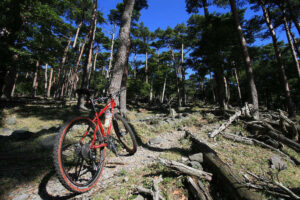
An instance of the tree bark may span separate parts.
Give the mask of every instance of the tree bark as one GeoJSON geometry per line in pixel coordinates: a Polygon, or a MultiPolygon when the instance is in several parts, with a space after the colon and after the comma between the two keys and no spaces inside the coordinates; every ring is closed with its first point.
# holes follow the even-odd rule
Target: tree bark
{"type": "Polygon", "coordinates": [[[262,0],[260,0],[260,4],[262,8],[265,20],[272,38],[275,54],[276,59],[280,69],[282,81],[282,85],[284,89],[285,92],[286,102],[288,109],[289,116],[291,117],[295,116],[294,107],[293,100],[292,102],[289,86],[287,79],[287,77],[285,71],[285,67],[283,63],[281,53],[278,46],[275,31],[271,22],[268,10],[267,9],[265,6],[265,2],[262,0]]]}
{"type": "Polygon", "coordinates": [[[202,2],[204,10],[205,18],[207,19],[209,15],[208,9],[207,0],[202,0],[202,2]]]}
{"type": "Polygon", "coordinates": [[[238,93],[240,103],[239,101],[240,105],[242,103],[242,99],[240,87],[239,82],[238,76],[236,68],[233,69],[234,73],[235,79],[236,80],[238,93]]]}
{"type": "Polygon", "coordinates": [[[291,35],[291,34],[287,21],[286,17],[286,13],[285,10],[282,10],[283,14],[283,17],[284,25],[287,37],[289,44],[293,57],[297,70],[298,74],[298,78],[300,79],[300,67],[298,59],[296,54],[295,47],[292,40],[291,35]]]}
{"type": "Polygon", "coordinates": [[[15,64],[16,63],[12,63],[12,64],[7,75],[4,80],[5,80],[5,85],[3,93],[3,97],[6,98],[10,99],[12,96],[13,91],[15,83],[16,83],[17,75],[18,74],[17,71],[15,64]]]}
{"type": "Polygon", "coordinates": [[[45,68],[44,76],[45,80],[44,85],[44,96],[46,99],[47,95],[47,89],[48,75],[47,73],[48,69],[48,63],[46,63],[45,68]]]}
{"type": "Polygon", "coordinates": [[[50,97],[52,84],[53,84],[52,80],[53,72],[53,68],[51,68],[50,71],[49,79],[47,93],[47,97],[50,97]]]}
{"type": "MultiPolygon", "coordinates": [[[[81,89],[85,89],[89,88],[89,77],[90,71],[92,67],[92,63],[93,47],[95,36],[96,27],[97,23],[97,0],[94,0],[93,5],[92,13],[89,31],[88,36],[89,34],[89,41],[88,46],[89,50],[88,53],[88,57],[85,64],[83,68],[82,79],[81,85],[81,89]]],[[[84,103],[85,105],[84,96],[81,94],[79,94],[77,105],[78,108],[85,108],[84,103]]]]}
{"type": "MultiPolygon", "coordinates": [[[[120,31],[119,32],[119,40],[117,53],[116,58],[116,62],[113,68],[112,73],[113,71],[112,76],[110,82],[109,90],[109,94],[116,92],[120,89],[124,68],[126,66],[127,58],[127,44],[130,37],[131,18],[135,2],[135,0],[127,0],[126,2],[124,11],[122,15],[120,31]]],[[[119,100],[120,99],[116,98],[116,104],[119,105],[119,100]]]]}
{"type": "Polygon", "coordinates": [[[216,99],[213,85],[213,80],[211,74],[211,72],[209,72],[210,82],[212,92],[213,98],[213,102],[216,102],[216,99]]]}
{"type": "Polygon", "coordinates": [[[18,77],[19,73],[17,72],[15,77],[14,82],[11,93],[11,97],[14,97],[14,95],[16,84],[18,77]]]}
{"type": "Polygon", "coordinates": [[[250,90],[252,103],[254,107],[254,118],[259,118],[259,110],[258,96],[256,86],[254,81],[253,70],[251,65],[251,61],[248,50],[247,45],[247,43],[242,31],[242,27],[241,27],[238,13],[236,7],[236,1],[234,0],[230,0],[231,11],[232,11],[234,22],[235,20],[236,29],[238,33],[239,38],[243,54],[243,58],[245,63],[246,72],[247,76],[247,80],[249,87],[250,90]]]}
{"type": "Polygon", "coordinates": [[[289,30],[293,43],[298,56],[299,58],[300,56],[299,45],[298,45],[294,35],[292,31],[291,30],[291,22],[289,22],[289,30]]]}
{"type": "Polygon", "coordinates": [[[137,62],[136,64],[137,58],[137,52],[135,52],[134,57],[134,79],[136,79],[137,71],[137,62]]]}
{"type": "Polygon", "coordinates": [[[148,53],[146,50],[145,57],[145,75],[146,79],[145,80],[147,84],[149,82],[148,73],[148,53]]]}
{"type": "Polygon", "coordinates": [[[71,47],[75,48],[76,46],[77,41],[80,30],[82,25],[82,21],[78,24],[77,28],[76,33],[73,44],[73,46],[71,47]]]}
{"type": "Polygon", "coordinates": [[[152,76],[150,84],[150,90],[149,101],[152,102],[153,100],[153,76],[152,76]]]}
{"type": "Polygon", "coordinates": [[[293,9],[290,3],[290,0],[286,0],[286,1],[289,11],[291,18],[294,23],[297,30],[298,30],[298,34],[300,35],[300,27],[296,17],[293,11],[293,9]]]}
{"type": "Polygon", "coordinates": [[[181,47],[181,73],[182,77],[181,81],[183,96],[183,105],[185,106],[187,102],[186,101],[186,96],[185,81],[185,74],[184,59],[184,45],[182,42],[181,47]]]}
{"type": "Polygon", "coordinates": [[[192,134],[190,132],[186,132],[192,141],[196,144],[195,147],[202,152],[203,152],[203,156],[205,165],[209,168],[214,175],[213,177],[217,179],[218,182],[223,185],[231,199],[238,200],[242,199],[245,200],[256,200],[261,198],[260,194],[249,188],[244,184],[243,183],[243,179],[239,174],[234,171],[219,158],[216,152],[209,147],[209,146],[202,142],[192,134]]]}
{"type": "Polygon", "coordinates": [[[221,67],[216,67],[215,72],[214,70],[217,83],[217,99],[220,107],[226,110],[228,107],[227,103],[226,102],[226,94],[225,89],[226,91],[225,83],[224,79],[225,79],[223,66],[221,67]]]}
{"type": "Polygon", "coordinates": [[[114,46],[115,38],[114,40],[115,36],[116,28],[116,24],[114,24],[114,29],[112,33],[111,47],[110,54],[109,66],[107,71],[106,78],[109,79],[110,77],[110,72],[112,68],[113,56],[114,50],[114,46]]]}
{"type": "Polygon", "coordinates": [[[128,69],[129,58],[130,50],[130,38],[127,44],[127,56],[126,54],[127,59],[126,64],[125,64],[122,78],[121,87],[122,93],[121,91],[120,100],[120,110],[121,114],[126,116],[127,110],[126,102],[127,92],[127,85],[128,69]]]}
{"type": "Polygon", "coordinates": [[[39,66],[39,62],[37,59],[36,64],[36,70],[34,74],[32,89],[32,97],[36,97],[38,85],[38,80],[39,66]]]}
{"type": "Polygon", "coordinates": [[[166,86],[167,76],[167,72],[165,72],[165,74],[163,88],[160,101],[162,104],[164,101],[165,92],[166,86]]]}
{"type": "Polygon", "coordinates": [[[69,47],[71,43],[71,36],[68,40],[66,47],[65,47],[61,62],[59,68],[59,72],[58,87],[57,92],[55,96],[59,98],[61,98],[61,96],[63,92],[62,89],[63,91],[64,79],[65,77],[64,76],[65,72],[64,65],[66,61],[67,57],[67,52],[68,54],[69,47]]]}
{"type": "Polygon", "coordinates": [[[5,84],[4,86],[6,78],[8,71],[2,67],[0,70],[0,97],[2,97],[4,88],[5,84]]]}

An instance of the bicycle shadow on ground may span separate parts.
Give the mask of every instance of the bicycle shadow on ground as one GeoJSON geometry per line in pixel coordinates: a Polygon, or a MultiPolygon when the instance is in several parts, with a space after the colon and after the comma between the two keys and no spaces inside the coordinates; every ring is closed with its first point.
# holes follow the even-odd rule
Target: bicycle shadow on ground
{"type": "Polygon", "coordinates": [[[65,196],[52,196],[47,190],[47,185],[52,177],[55,176],[55,171],[53,170],[51,170],[44,176],[40,184],[38,189],[38,193],[41,198],[41,199],[46,200],[64,200],[72,198],[80,194],[77,193],[72,193],[65,196]]]}
{"type": "Polygon", "coordinates": [[[156,147],[152,146],[147,143],[144,143],[137,132],[133,124],[129,122],[128,123],[132,130],[135,136],[136,140],[138,144],[138,146],[140,146],[151,151],[160,152],[172,152],[179,153],[184,156],[187,156],[192,152],[188,149],[183,149],[178,147],[164,148],[156,147]]]}

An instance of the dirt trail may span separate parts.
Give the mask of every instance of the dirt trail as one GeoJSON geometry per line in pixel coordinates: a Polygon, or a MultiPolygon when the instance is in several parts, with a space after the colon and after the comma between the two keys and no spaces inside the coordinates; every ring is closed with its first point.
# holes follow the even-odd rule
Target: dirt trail
{"type": "Polygon", "coordinates": [[[113,183],[120,173],[121,171],[125,170],[129,172],[139,168],[144,167],[156,161],[162,152],[168,151],[173,148],[178,148],[180,138],[184,136],[184,131],[172,131],[174,132],[163,133],[157,136],[158,139],[157,144],[146,144],[138,147],[137,152],[132,156],[127,156],[115,157],[110,153],[106,150],[108,154],[106,160],[107,163],[104,169],[102,176],[96,186],[89,192],[77,195],[71,193],[62,186],[55,175],[56,174],[52,171],[45,175],[41,181],[41,182],[30,185],[27,183],[22,184],[17,186],[14,190],[10,192],[8,199],[22,200],[25,199],[36,199],[34,200],[43,199],[90,199],[96,194],[103,190],[112,183],[113,183]]]}

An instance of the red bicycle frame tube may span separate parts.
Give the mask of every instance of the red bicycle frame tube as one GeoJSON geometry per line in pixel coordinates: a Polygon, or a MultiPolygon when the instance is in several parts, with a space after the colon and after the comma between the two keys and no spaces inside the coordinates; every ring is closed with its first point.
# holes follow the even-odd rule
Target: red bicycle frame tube
{"type": "MultiPolygon", "coordinates": [[[[96,128],[94,132],[93,139],[93,140],[91,144],[91,148],[95,149],[107,146],[107,143],[105,143],[98,145],[94,145],[95,143],[96,137],[96,133],[98,129],[99,126],[100,128],[101,133],[105,138],[106,134],[104,130],[100,120],[99,118],[111,105],[111,110],[112,116],[113,118],[113,113],[115,105],[116,107],[115,100],[112,98],[110,102],[99,112],[101,113],[96,113],[96,115],[94,119],[92,120],[95,124],[96,122],[96,128]]],[[[107,131],[107,135],[110,136],[110,135],[112,120],[110,120],[110,122],[109,127],[107,131]]],[[[87,134],[88,132],[87,130],[86,132],[82,138],[80,142],[82,142],[87,134]]]]}

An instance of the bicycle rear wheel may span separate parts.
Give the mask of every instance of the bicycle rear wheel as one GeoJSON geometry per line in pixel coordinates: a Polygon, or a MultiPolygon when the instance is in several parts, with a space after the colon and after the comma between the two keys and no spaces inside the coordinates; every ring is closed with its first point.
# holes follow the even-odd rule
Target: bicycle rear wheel
{"type": "Polygon", "coordinates": [[[121,115],[116,113],[117,114],[114,114],[113,124],[114,130],[121,144],[130,155],[134,154],[137,150],[137,144],[136,139],[133,132],[131,128],[127,122],[121,115]]]}
{"type": "MultiPolygon", "coordinates": [[[[90,148],[91,143],[92,143],[96,126],[89,118],[79,117],[74,119],[63,127],[60,131],[58,135],[54,146],[53,153],[54,164],[56,172],[60,181],[64,186],[68,190],[73,192],[80,193],[85,192],[91,189],[97,182],[101,176],[102,171],[105,164],[105,153],[104,148],[100,148],[94,149],[90,148]],[[82,139],[86,132],[86,135],[82,141],[82,139]]],[[[101,134],[97,130],[95,141],[95,145],[101,144],[103,142],[103,138],[101,134]]]]}

